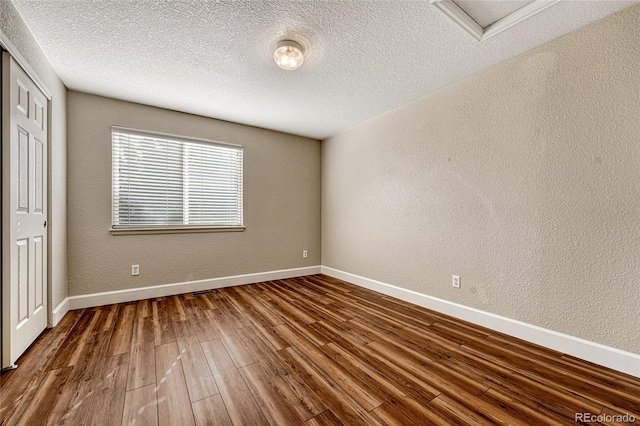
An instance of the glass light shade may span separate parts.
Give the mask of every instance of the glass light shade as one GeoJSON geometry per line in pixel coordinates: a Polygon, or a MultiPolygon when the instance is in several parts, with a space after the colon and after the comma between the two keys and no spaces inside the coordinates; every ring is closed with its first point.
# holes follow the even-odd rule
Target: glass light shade
{"type": "Polygon", "coordinates": [[[304,58],[303,48],[298,43],[288,40],[277,43],[273,56],[274,60],[279,67],[285,70],[296,70],[302,65],[304,58]]]}

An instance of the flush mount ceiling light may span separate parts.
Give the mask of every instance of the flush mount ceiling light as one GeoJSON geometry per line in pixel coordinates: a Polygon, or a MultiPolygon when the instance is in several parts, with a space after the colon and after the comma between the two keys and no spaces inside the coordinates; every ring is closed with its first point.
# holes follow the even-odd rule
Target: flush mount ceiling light
{"type": "Polygon", "coordinates": [[[281,68],[285,70],[296,70],[301,66],[304,60],[304,49],[300,44],[290,40],[284,40],[277,43],[273,55],[275,63],[281,68]]]}

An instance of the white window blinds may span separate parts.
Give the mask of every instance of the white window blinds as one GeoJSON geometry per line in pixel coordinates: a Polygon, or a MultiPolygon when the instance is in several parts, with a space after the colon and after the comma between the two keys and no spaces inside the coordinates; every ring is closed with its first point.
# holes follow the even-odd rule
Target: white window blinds
{"type": "Polygon", "coordinates": [[[241,146],[223,144],[113,127],[112,132],[112,206],[113,228],[214,227],[241,227],[243,223],[243,173],[243,150],[241,146]]]}

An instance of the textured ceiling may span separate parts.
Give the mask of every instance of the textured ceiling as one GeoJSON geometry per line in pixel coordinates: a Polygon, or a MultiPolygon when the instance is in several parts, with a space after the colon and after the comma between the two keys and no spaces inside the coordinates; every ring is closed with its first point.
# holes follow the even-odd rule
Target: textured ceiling
{"type": "Polygon", "coordinates": [[[406,103],[483,69],[517,55],[636,3],[632,1],[563,1],[490,39],[480,43],[426,1],[201,1],[123,1],[15,0],[14,4],[63,81],[70,89],[322,139],[406,103]],[[279,70],[272,61],[270,49],[278,40],[291,35],[308,46],[309,54],[302,68],[294,72],[279,70]]]}

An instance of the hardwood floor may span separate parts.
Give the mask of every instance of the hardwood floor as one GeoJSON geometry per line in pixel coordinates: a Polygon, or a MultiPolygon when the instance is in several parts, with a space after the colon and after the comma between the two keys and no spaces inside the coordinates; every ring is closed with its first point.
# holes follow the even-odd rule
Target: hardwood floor
{"type": "Polygon", "coordinates": [[[443,424],[574,425],[574,413],[634,415],[640,425],[640,379],[620,373],[366,290],[322,274],[191,294],[159,298],[69,312],[57,327],[46,331],[19,361],[19,369],[0,375],[0,424],[5,425],[289,425],[439,425],[443,424]]]}

